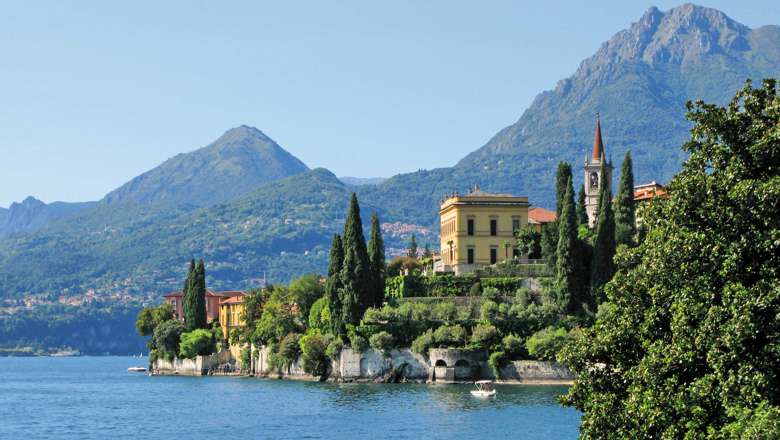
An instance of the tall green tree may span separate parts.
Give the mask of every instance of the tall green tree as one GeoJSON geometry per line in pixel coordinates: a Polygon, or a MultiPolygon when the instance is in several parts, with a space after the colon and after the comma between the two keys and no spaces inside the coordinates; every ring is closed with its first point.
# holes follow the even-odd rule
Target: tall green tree
{"type": "Polygon", "coordinates": [[[371,268],[372,282],[372,307],[380,307],[384,301],[385,273],[386,269],[385,256],[385,249],[381,231],[379,219],[375,212],[371,219],[371,227],[370,236],[368,244],[368,251],[371,268]]]}
{"type": "Polygon", "coordinates": [[[196,276],[196,263],[194,259],[191,259],[187,276],[185,280],[182,295],[183,300],[182,309],[186,326],[190,330],[195,328],[197,301],[195,297],[195,291],[194,287],[196,276]]]}
{"type": "Polygon", "coordinates": [[[344,257],[344,249],[340,234],[334,234],[332,241],[329,258],[328,276],[325,287],[325,295],[328,299],[329,306],[331,311],[331,330],[334,335],[343,336],[346,334],[342,305],[340,296],[343,286],[341,279],[341,272],[343,267],[344,257]]]}
{"type": "Polygon", "coordinates": [[[554,271],[556,267],[557,251],[557,244],[559,232],[559,222],[557,219],[555,222],[547,223],[542,225],[540,236],[540,250],[542,258],[546,259],[546,264],[554,271]]]}
{"type": "Polygon", "coordinates": [[[341,299],[344,320],[345,324],[358,324],[364,311],[372,305],[371,291],[372,293],[371,267],[364,236],[357,195],[353,193],[351,198],[349,211],[346,219],[343,237],[344,261],[341,276],[343,285],[341,299]]]}
{"type": "Polygon", "coordinates": [[[578,302],[582,299],[582,288],[581,275],[582,269],[579,264],[578,251],[577,224],[572,183],[570,179],[562,201],[561,216],[558,220],[559,233],[557,242],[555,279],[556,301],[561,309],[572,313],[580,308],[578,302]]]}
{"type": "Polygon", "coordinates": [[[418,247],[415,234],[412,234],[410,239],[409,246],[407,250],[407,256],[411,258],[417,258],[418,254],[418,247]]]}
{"type": "Polygon", "coordinates": [[[634,182],[632,160],[630,151],[627,151],[624,158],[621,169],[621,175],[615,200],[614,214],[615,222],[615,240],[618,245],[623,244],[631,246],[635,243],[636,225],[635,207],[633,195],[634,182]]]}
{"type": "Polygon", "coordinates": [[[194,281],[192,287],[195,307],[194,322],[193,328],[199,328],[203,329],[208,328],[207,320],[206,291],[206,279],[205,266],[203,261],[201,258],[196,265],[194,281]]]}
{"type": "Polygon", "coordinates": [[[562,160],[558,165],[556,172],[556,218],[560,218],[562,209],[562,205],[564,202],[567,186],[570,185],[569,181],[572,180],[572,168],[570,164],[562,160]]]}
{"type": "Polygon", "coordinates": [[[669,200],[654,199],[642,221],[648,227],[646,238],[635,248],[622,248],[617,258],[618,272],[606,288],[608,302],[601,306],[596,323],[563,350],[563,358],[577,378],[563,401],[583,412],[579,436],[590,439],[657,438],[767,439],[780,437],[780,250],[780,101],[775,80],[765,80],[762,88],[755,89],[748,83],[725,108],[700,102],[688,104],[687,118],[693,122],[691,139],[683,146],[688,156],[680,173],[669,182],[669,200]]]}
{"type": "MultiPolygon", "coordinates": [[[[601,185],[599,196],[599,205],[595,239],[594,244],[590,283],[591,287],[591,293],[597,304],[604,300],[603,291],[603,287],[612,277],[614,273],[614,257],[616,248],[615,239],[615,226],[613,210],[612,211],[611,194],[608,185],[601,185]]],[[[606,170],[603,164],[600,171],[600,182],[607,182],[606,170]]]]}
{"type": "Polygon", "coordinates": [[[588,217],[586,207],[586,198],[584,184],[582,184],[579,190],[578,196],[577,207],[576,216],[577,214],[577,220],[579,225],[588,225],[588,217]]]}

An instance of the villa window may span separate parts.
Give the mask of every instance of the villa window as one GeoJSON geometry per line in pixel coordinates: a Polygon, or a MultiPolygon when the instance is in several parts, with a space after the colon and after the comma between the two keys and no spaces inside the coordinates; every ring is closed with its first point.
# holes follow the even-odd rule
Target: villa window
{"type": "Polygon", "coordinates": [[[470,264],[474,264],[474,250],[473,248],[469,248],[467,251],[467,263],[470,264]]]}
{"type": "Polygon", "coordinates": [[[520,230],[520,219],[514,218],[516,219],[512,219],[512,226],[513,234],[517,233],[518,230],[520,230]]]}
{"type": "Polygon", "coordinates": [[[497,219],[491,219],[490,222],[490,235],[492,236],[496,236],[497,234],[497,219]]]}
{"type": "Polygon", "coordinates": [[[497,248],[491,248],[490,251],[490,264],[495,264],[497,261],[497,248]]]}
{"type": "Polygon", "coordinates": [[[474,219],[468,219],[467,222],[467,235],[472,236],[474,235],[474,219]]]}

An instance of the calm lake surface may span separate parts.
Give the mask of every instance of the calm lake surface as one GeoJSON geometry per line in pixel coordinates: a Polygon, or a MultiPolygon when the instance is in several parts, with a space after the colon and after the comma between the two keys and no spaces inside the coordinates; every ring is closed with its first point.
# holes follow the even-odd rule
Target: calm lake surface
{"type": "Polygon", "coordinates": [[[541,386],[498,386],[498,397],[480,401],[469,394],[470,387],[457,385],[355,384],[334,384],[231,377],[150,377],[143,373],[127,373],[127,367],[147,364],[146,358],[104,357],[79,357],[75,358],[0,358],[0,439],[76,438],[81,439],[168,438],[193,439],[316,438],[414,438],[454,440],[464,438],[571,439],[577,438],[580,415],[576,410],[558,407],[554,397],[565,392],[565,387],[541,386]]]}

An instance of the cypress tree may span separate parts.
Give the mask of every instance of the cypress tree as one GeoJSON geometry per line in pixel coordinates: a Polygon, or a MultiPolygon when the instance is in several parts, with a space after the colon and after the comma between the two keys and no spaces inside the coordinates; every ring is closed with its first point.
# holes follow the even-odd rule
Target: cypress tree
{"type": "Polygon", "coordinates": [[[206,292],[205,267],[203,260],[201,259],[196,265],[194,281],[192,285],[195,306],[194,323],[194,328],[207,328],[206,292]]]}
{"type": "Polygon", "coordinates": [[[341,280],[341,271],[343,266],[344,254],[343,246],[340,234],[334,234],[330,251],[329,259],[328,276],[325,288],[325,296],[328,298],[331,315],[331,329],[333,334],[339,336],[343,336],[345,332],[340,292],[343,287],[341,280]]]}
{"type": "Polygon", "coordinates": [[[413,258],[417,258],[418,254],[418,248],[416,240],[415,234],[412,234],[410,240],[409,248],[408,248],[407,252],[407,256],[413,258]]]}
{"type": "Polygon", "coordinates": [[[586,200],[585,193],[585,188],[583,183],[579,190],[577,206],[577,220],[579,225],[588,225],[588,217],[586,209],[585,198],[586,200]]]}
{"type": "Polygon", "coordinates": [[[574,192],[570,179],[562,200],[561,215],[558,221],[558,236],[556,254],[556,276],[555,280],[556,294],[556,302],[562,310],[569,312],[575,311],[581,298],[582,283],[581,276],[582,269],[579,264],[577,230],[577,221],[574,200],[574,192]]]}
{"type": "MultiPolygon", "coordinates": [[[[591,295],[595,299],[597,304],[604,300],[603,293],[603,287],[612,277],[614,273],[614,265],[613,260],[615,253],[615,225],[613,212],[611,204],[611,194],[607,185],[601,185],[599,196],[599,213],[596,226],[596,236],[594,244],[592,267],[590,280],[591,284],[591,295]]],[[[600,182],[607,182],[606,171],[602,164],[600,182]]]]}
{"type": "Polygon", "coordinates": [[[373,298],[372,307],[380,307],[384,301],[385,273],[385,251],[384,244],[381,232],[379,219],[376,213],[373,213],[371,221],[371,228],[370,237],[368,245],[368,251],[371,268],[371,272],[373,284],[373,298]]]}
{"type": "Polygon", "coordinates": [[[556,173],[556,218],[560,218],[562,209],[562,205],[568,185],[571,185],[570,181],[572,178],[572,170],[571,165],[564,161],[560,161],[556,173]]]}
{"type": "Polygon", "coordinates": [[[635,208],[633,196],[634,180],[631,153],[627,150],[624,160],[622,164],[620,181],[617,190],[614,212],[615,230],[615,240],[616,244],[633,245],[636,232],[635,208]]]}
{"type": "Polygon", "coordinates": [[[344,259],[341,276],[343,286],[341,298],[343,315],[345,324],[358,324],[364,311],[372,304],[371,294],[372,290],[370,263],[362,227],[359,204],[355,193],[352,193],[349,211],[345,224],[343,237],[344,259]]]}
{"type": "Polygon", "coordinates": [[[195,328],[196,316],[196,305],[194,284],[196,276],[196,264],[194,258],[190,262],[188,273],[184,283],[182,294],[183,298],[183,305],[182,303],[184,319],[187,328],[191,330],[195,328]]]}
{"type": "Polygon", "coordinates": [[[556,258],[558,238],[559,230],[558,232],[559,219],[554,222],[548,223],[542,225],[541,231],[540,244],[541,254],[550,269],[555,270],[556,268],[556,258]]]}

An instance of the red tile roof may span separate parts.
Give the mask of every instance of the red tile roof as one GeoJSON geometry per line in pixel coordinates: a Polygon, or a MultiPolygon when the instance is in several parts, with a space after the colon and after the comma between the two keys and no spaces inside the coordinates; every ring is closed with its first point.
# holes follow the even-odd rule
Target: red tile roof
{"type": "Polygon", "coordinates": [[[634,201],[644,201],[652,199],[658,197],[663,198],[667,198],[669,197],[668,193],[665,188],[661,185],[654,181],[648,184],[638,185],[634,187],[634,201]]]}
{"type": "Polygon", "coordinates": [[[537,207],[531,207],[528,211],[528,219],[529,223],[536,224],[541,224],[554,222],[556,220],[556,216],[555,212],[543,208],[537,207]]]}
{"type": "MultiPolygon", "coordinates": [[[[214,291],[210,289],[207,289],[206,296],[226,298],[241,296],[246,296],[247,294],[242,291],[214,291]]],[[[181,291],[176,291],[178,292],[173,292],[163,295],[164,298],[178,297],[182,297],[183,295],[181,291]]]]}

